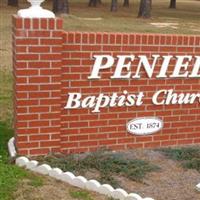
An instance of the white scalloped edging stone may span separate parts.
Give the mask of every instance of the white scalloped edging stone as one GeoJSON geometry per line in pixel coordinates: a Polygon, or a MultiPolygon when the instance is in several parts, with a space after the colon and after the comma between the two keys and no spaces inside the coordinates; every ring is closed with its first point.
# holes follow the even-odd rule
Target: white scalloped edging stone
{"type": "Polygon", "coordinates": [[[128,196],[124,199],[127,200],[143,200],[142,197],[135,193],[132,193],[128,194],[128,196]]]}
{"type": "Polygon", "coordinates": [[[89,190],[96,192],[98,192],[98,190],[101,185],[98,181],[94,180],[90,180],[86,182],[86,189],[89,190]]]}
{"type": "Polygon", "coordinates": [[[60,179],[64,182],[69,183],[67,184],[71,184],[72,181],[75,177],[73,173],[69,172],[65,172],[61,175],[60,179]]]}
{"type": "Polygon", "coordinates": [[[26,169],[32,170],[38,166],[38,161],[34,160],[29,161],[26,165],[26,169]]]}
{"type": "Polygon", "coordinates": [[[200,192],[200,183],[196,185],[196,189],[200,192]]]}
{"type": "Polygon", "coordinates": [[[15,139],[13,136],[8,142],[8,148],[10,157],[12,158],[16,157],[17,153],[16,154],[15,143],[15,139]]]}
{"type": "Polygon", "coordinates": [[[72,181],[71,184],[74,186],[84,189],[86,188],[87,179],[86,178],[82,176],[77,176],[79,177],[75,177],[72,181]]]}
{"type": "MultiPolygon", "coordinates": [[[[133,193],[129,193],[129,194],[124,190],[120,188],[114,189],[111,185],[107,184],[102,184],[102,185],[96,180],[87,180],[85,177],[81,176],[76,176],[71,172],[63,172],[61,169],[57,168],[50,168],[52,167],[46,164],[38,165],[38,161],[34,160],[29,160],[27,157],[23,156],[22,157],[18,157],[15,162],[19,167],[24,167],[27,169],[31,170],[31,171],[39,173],[43,175],[48,175],[56,179],[60,180],[69,184],[80,188],[85,189],[99,193],[115,199],[124,200],[155,200],[149,197],[143,198],[137,194],[133,193]]],[[[15,139],[11,138],[8,143],[9,151],[11,157],[15,155],[16,157],[16,153],[14,144],[14,140],[15,139]]],[[[196,187],[197,190],[200,191],[200,182],[196,187]]]]}
{"type": "Polygon", "coordinates": [[[49,176],[50,176],[56,179],[61,180],[61,176],[63,172],[61,169],[57,168],[53,168],[53,169],[49,171],[49,176]]]}
{"type": "Polygon", "coordinates": [[[113,193],[114,189],[111,185],[107,184],[105,184],[101,185],[98,189],[98,192],[101,194],[106,195],[110,197],[112,196],[112,191],[113,193]]]}
{"type": "Polygon", "coordinates": [[[33,169],[32,171],[39,173],[43,175],[48,175],[49,173],[52,169],[49,165],[45,164],[41,164],[43,165],[40,165],[33,169]]]}
{"type": "Polygon", "coordinates": [[[24,167],[28,164],[26,163],[29,163],[29,159],[23,156],[16,159],[16,165],[18,165],[20,167],[24,167]]]}
{"type": "Polygon", "coordinates": [[[125,199],[128,195],[128,193],[124,190],[120,188],[118,188],[114,190],[111,195],[112,197],[112,198],[121,200],[125,200],[125,199]]]}

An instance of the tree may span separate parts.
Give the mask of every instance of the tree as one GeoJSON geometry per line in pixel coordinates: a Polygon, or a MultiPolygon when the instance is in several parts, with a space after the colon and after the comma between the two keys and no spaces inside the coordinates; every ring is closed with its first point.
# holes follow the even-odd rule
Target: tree
{"type": "Polygon", "coordinates": [[[102,1],[100,0],[89,0],[89,2],[88,6],[91,7],[96,7],[98,3],[99,4],[102,4],[102,1]]]}
{"type": "Polygon", "coordinates": [[[124,0],[123,6],[125,7],[129,7],[129,0],[124,0]]]}
{"type": "MultiPolygon", "coordinates": [[[[112,0],[111,3],[111,11],[117,11],[118,5],[118,4],[117,0],[112,0]]],[[[125,7],[129,7],[129,0],[124,0],[123,6],[125,7]]]]}
{"type": "Polygon", "coordinates": [[[138,17],[146,18],[150,18],[151,16],[151,0],[140,0],[140,4],[139,8],[138,17]]]}
{"type": "Polygon", "coordinates": [[[111,3],[111,11],[117,11],[117,6],[118,8],[117,4],[117,0],[112,0],[111,3]]]}
{"type": "Polygon", "coordinates": [[[18,0],[8,0],[8,5],[11,6],[18,6],[18,0]]]}
{"type": "Polygon", "coordinates": [[[69,4],[68,0],[53,0],[53,12],[57,14],[69,14],[69,4]]]}
{"type": "Polygon", "coordinates": [[[175,9],[176,7],[176,0],[170,0],[170,3],[169,8],[171,8],[175,9]]]}

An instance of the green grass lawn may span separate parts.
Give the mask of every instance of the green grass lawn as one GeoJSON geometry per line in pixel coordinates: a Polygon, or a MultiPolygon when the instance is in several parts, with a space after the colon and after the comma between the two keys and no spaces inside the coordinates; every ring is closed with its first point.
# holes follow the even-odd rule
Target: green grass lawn
{"type": "MultiPolygon", "coordinates": [[[[70,5],[70,14],[68,17],[64,17],[64,30],[85,31],[90,31],[111,32],[115,31],[120,32],[132,32],[151,33],[184,34],[199,34],[200,32],[199,22],[200,18],[200,1],[192,0],[181,0],[177,1],[177,9],[169,9],[169,0],[153,0],[152,15],[152,19],[138,19],[137,17],[139,4],[139,0],[130,0],[130,7],[126,8],[122,7],[122,1],[118,1],[119,3],[119,7],[117,12],[109,12],[111,0],[103,0],[103,5],[99,6],[95,8],[87,8],[87,0],[74,0],[70,5]],[[157,23],[172,23],[172,25],[168,25],[164,27],[159,27],[154,24],[157,23]],[[87,19],[91,17],[91,20],[87,19]],[[102,20],[98,20],[99,17],[102,20]]],[[[47,5],[48,8],[52,8],[48,4],[47,5]]]]}
{"type": "Polygon", "coordinates": [[[35,176],[29,172],[24,170],[23,169],[11,164],[9,160],[9,157],[7,149],[7,143],[9,139],[13,136],[13,131],[9,126],[8,124],[0,122],[0,200],[14,200],[15,198],[13,195],[17,188],[18,183],[24,179],[28,179],[30,184],[35,187],[41,186],[43,182],[41,178],[37,176],[35,176]]]}

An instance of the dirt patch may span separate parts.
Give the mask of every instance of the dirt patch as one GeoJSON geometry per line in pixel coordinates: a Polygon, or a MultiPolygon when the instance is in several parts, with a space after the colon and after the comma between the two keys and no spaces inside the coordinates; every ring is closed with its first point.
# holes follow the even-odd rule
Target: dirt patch
{"type": "Polygon", "coordinates": [[[148,196],[153,198],[156,200],[196,200],[200,199],[200,193],[195,190],[195,185],[200,182],[200,174],[195,170],[186,170],[182,168],[178,162],[168,159],[163,155],[157,151],[149,150],[136,150],[132,151],[124,152],[124,155],[129,158],[135,158],[147,160],[160,167],[160,171],[150,173],[143,181],[143,183],[134,182],[122,177],[118,177],[120,180],[122,187],[126,190],[130,192],[134,192],[144,197],[148,196]]]}
{"type": "MultiPolygon", "coordinates": [[[[77,175],[82,175],[89,179],[95,179],[99,180],[102,184],[106,183],[110,183],[113,187],[120,187],[124,189],[130,193],[136,193],[143,197],[150,197],[156,200],[196,200],[200,199],[200,192],[196,191],[195,187],[200,181],[200,174],[198,171],[190,169],[185,169],[181,163],[182,162],[175,161],[169,158],[159,151],[147,149],[148,150],[140,149],[133,150],[116,152],[107,151],[103,152],[106,158],[109,155],[110,160],[106,160],[104,163],[101,150],[96,156],[98,156],[98,163],[104,166],[103,168],[97,168],[87,165],[86,171],[80,171],[79,168],[73,167],[73,160],[71,157],[70,159],[63,155],[50,155],[39,161],[42,163],[47,163],[56,167],[68,166],[71,164],[71,170],[77,175]],[[116,166],[112,164],[109,169],[112,169],[110,175],[106,172],[106,165],[111,162],[113,157],[119,159],[113,160],[121,167],[125,169],[129,172],[133,171],[133,165],[127,166],[127,162],[124,162],[129,160],[136,161],[145,162],[150,165],[154,165],[157,169],[144,174],[144,177],[140,179],[132,179],[127,174],[134,175],[130,173],[124,174],[122,169],[117,172],[114,170],[116,166]],[[111,180],[101,175],[102,171],[105,171],[104,174],[105,175],[112,178],[111,180]],[[122,161],[126,164],[124,165],[120,165],[122,161]],[[62,161],[62,164],[58,162],[62,161]]],[[[95,159],[97,157],[90,157],[89,161],[87,157],[91,154],[74,155],[77,160],[79,156],[80,161],[75,165],[80,165],[82,170],[85,166],[84,161],[85,158],[87,160],[87,164],[92,161],[93,163],[97,162],[95,159]]],[[[140,173],[145,166],[145,165],[140,164],[137,169],[137,173],[140,173]]],[[[196,146],[197,150],[200,146],[196,146]]],[[[62,169],[65,171],[70,169],[62,169]]]]}
{"type": "MultiPolygon", "coordinates": [[[[16,192],[13,194],[15,200],[64,200],[74,200],[77,198],[73,198],[70,194],[71,191],[79,191],[79,189],[75,187],[73,187],[67,184],[49,177],[43,177],[41,176],[43,180],[43,184],[39,187],[35,187],[31,185],[29,180],[25,179],[21,181],[16,192]]],[[[91,197],[87,199],[94,200],[108,200],[108,198],[102,195],[94,193],[95,192],[89,192],[89,197],[91,197]]]]}
{"type": "Polygon", "coordinates": [[[176,23],[149,23],[152,25],[158,28],[167,28],[178,29],[178,25],[180,24],[176,23]]]}

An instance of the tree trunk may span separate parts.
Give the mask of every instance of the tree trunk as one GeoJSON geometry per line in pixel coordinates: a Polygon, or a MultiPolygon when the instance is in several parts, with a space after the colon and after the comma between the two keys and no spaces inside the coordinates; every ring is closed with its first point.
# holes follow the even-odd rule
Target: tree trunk
{"type": "Polygon", "coordinates": [[[88,6],[91,7],[95,7],[99,4],[102,4],[102,1],[100,0],[89,0],[89,2],[88,6]]]}
{"type": "Polygon", "coordinates": [[[53,12],[56,14],[69,14],[69,4],[68,0],[53,0],[53,12]]]}
{"type": "Polygon", "coordinates": [[[8,5],[11,6],[16,6],[17,8],[18,4],[18,0],[8,0],[8,5]]]}
{"type": "Polygon", "coordinates": [[[112,0],[111,5],[111,11],[113,12],[117,11],[117,0],[112,0]]]}
{"type": "Polygon", "coordinates": [[[97,0],[98,5],[99,4],[102,4],[102,1],[101,0],[97,0]]]}
{"type": "Polygon", "coordinates": [[[177,9],[176,8],[176,0],[170,0],[170,3],[169,8],[177,9]]]}
{"type": "Polygon", "coordinates": [[[129,0],[124,0],[123,6],[125,7],[129,7],[129,0]]]}
{"type": "Polygon", "coordinates": [[[138,17],[146,18],[150,18],[151,16],[151,0],[140,0],[140,5],[138,15],[138,17]]]}

